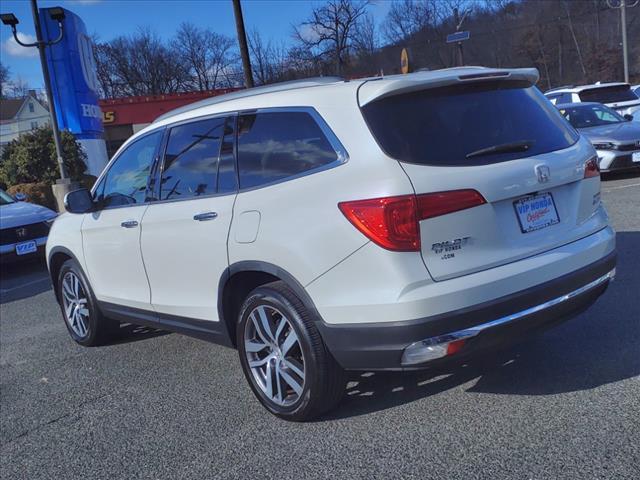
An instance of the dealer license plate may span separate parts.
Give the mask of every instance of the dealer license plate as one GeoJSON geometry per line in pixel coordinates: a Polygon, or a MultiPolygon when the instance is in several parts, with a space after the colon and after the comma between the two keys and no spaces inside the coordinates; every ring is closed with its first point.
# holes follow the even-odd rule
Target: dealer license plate
{"type": "Polygon", "coordinates": [[[15,248],[17,256],[18,255],[23,255],[36,252],[37,250],[37,245],[35,241],[29,241],[27,242],[21,243],[16,245],[15,248]]]}
{"type": "Polygon", "coordinates": [[[522,233],[529,233],[559,223],[559,217],[551,193],[543,193],[522,198],[514,202],[514,206],[522,233]]]}

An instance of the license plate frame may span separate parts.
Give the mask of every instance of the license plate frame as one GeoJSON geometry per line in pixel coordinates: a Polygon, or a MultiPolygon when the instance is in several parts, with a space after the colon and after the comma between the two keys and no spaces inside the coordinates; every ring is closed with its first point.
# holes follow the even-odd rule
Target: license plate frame
{"type": "Polygon", "coordinates": [[[37,252],[37,244],[35,240],[23,242],[15,245],[15,249],[16,255],[23,256],[21,255],[26,255],[37,252]]]}
{"type": "Polygon", "coordinates": [[[540,230],[556,224],[560,223],[560,219],[553,196],[550,192],[545,192],[528,195],[513,202],[515,213],[522,233],[525,234],[540,230]],[[534,214],[534,218],[530,217],[534,214]]]}

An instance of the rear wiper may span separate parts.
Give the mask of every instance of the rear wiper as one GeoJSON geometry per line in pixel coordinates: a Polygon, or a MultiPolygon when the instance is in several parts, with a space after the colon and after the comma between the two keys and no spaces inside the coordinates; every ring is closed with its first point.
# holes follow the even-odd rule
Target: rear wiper
{"type": "Polygon", "coordinates": [[[527,151],[535,142],[530,140],[525,140],[497,145],[496,145],[480,149],[466,154],[466,158],[470,158],[480,156],[496,153],[500,153],[519,152],[527,151]]]}

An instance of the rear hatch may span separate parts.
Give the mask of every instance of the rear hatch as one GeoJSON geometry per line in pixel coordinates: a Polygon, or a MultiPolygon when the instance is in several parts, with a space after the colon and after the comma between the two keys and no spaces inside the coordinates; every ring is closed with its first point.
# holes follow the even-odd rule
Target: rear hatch
{"type": "Polygon", "coordinates": [[[581,102],[594,102],[606,104],[608,106],[619,111],[625,111],[632,107],[640,106],[640,99],[631,89],[630,84],[616,84],[614,85],[598,86],[582,90],[579,94],[581,102]]]}
{"type": "Polygon", "coordinates": [[[555,248],[593,233],[606,225],[606,216],[599,208],[600,179],[597,170],[591,169],[585,179],[585,163],[593,159],[595,153],[589,142],[582,138],[532,84],[532,79],[506,75],[502,78],[495,74],[486,78],[476,74],[468,81],[461,77],[447,85],[441,84],[432,89],[427,82],[420,88],[398,89],[398,94],[388,87],[382,95],[380,86],[362,87],[360,99],[363,114],[377,142],[387,155],[399,161],[412,183],[417,197],[429,202],[455,202],[465,198],[448,193],[463,190],[476,190],[484,199],[479,205],[419,220],[421,252],[427,269],[435,280],[444,280],[505,264],[555,248]],[[426,195],[443,191],[443,196],[426,195]]]}

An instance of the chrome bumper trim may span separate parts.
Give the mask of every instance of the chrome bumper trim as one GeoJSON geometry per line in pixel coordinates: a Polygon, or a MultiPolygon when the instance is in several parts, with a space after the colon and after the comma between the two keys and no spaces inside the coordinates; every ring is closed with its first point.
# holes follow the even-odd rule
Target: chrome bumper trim
{"type": "Polygon", "coordinates": [[[468,339],[476,336],[485,330],[510,323],[522,318],[565,302],[588,291],[614,279],[616,274],[615,268],[606,274],[575,290],[559,297],[510,315],[462,330],[449,333],[415,342],[405,348],[401,361],[402,365],[414,365],[446,356],[448,344],[455,341],[468,339]]]}

